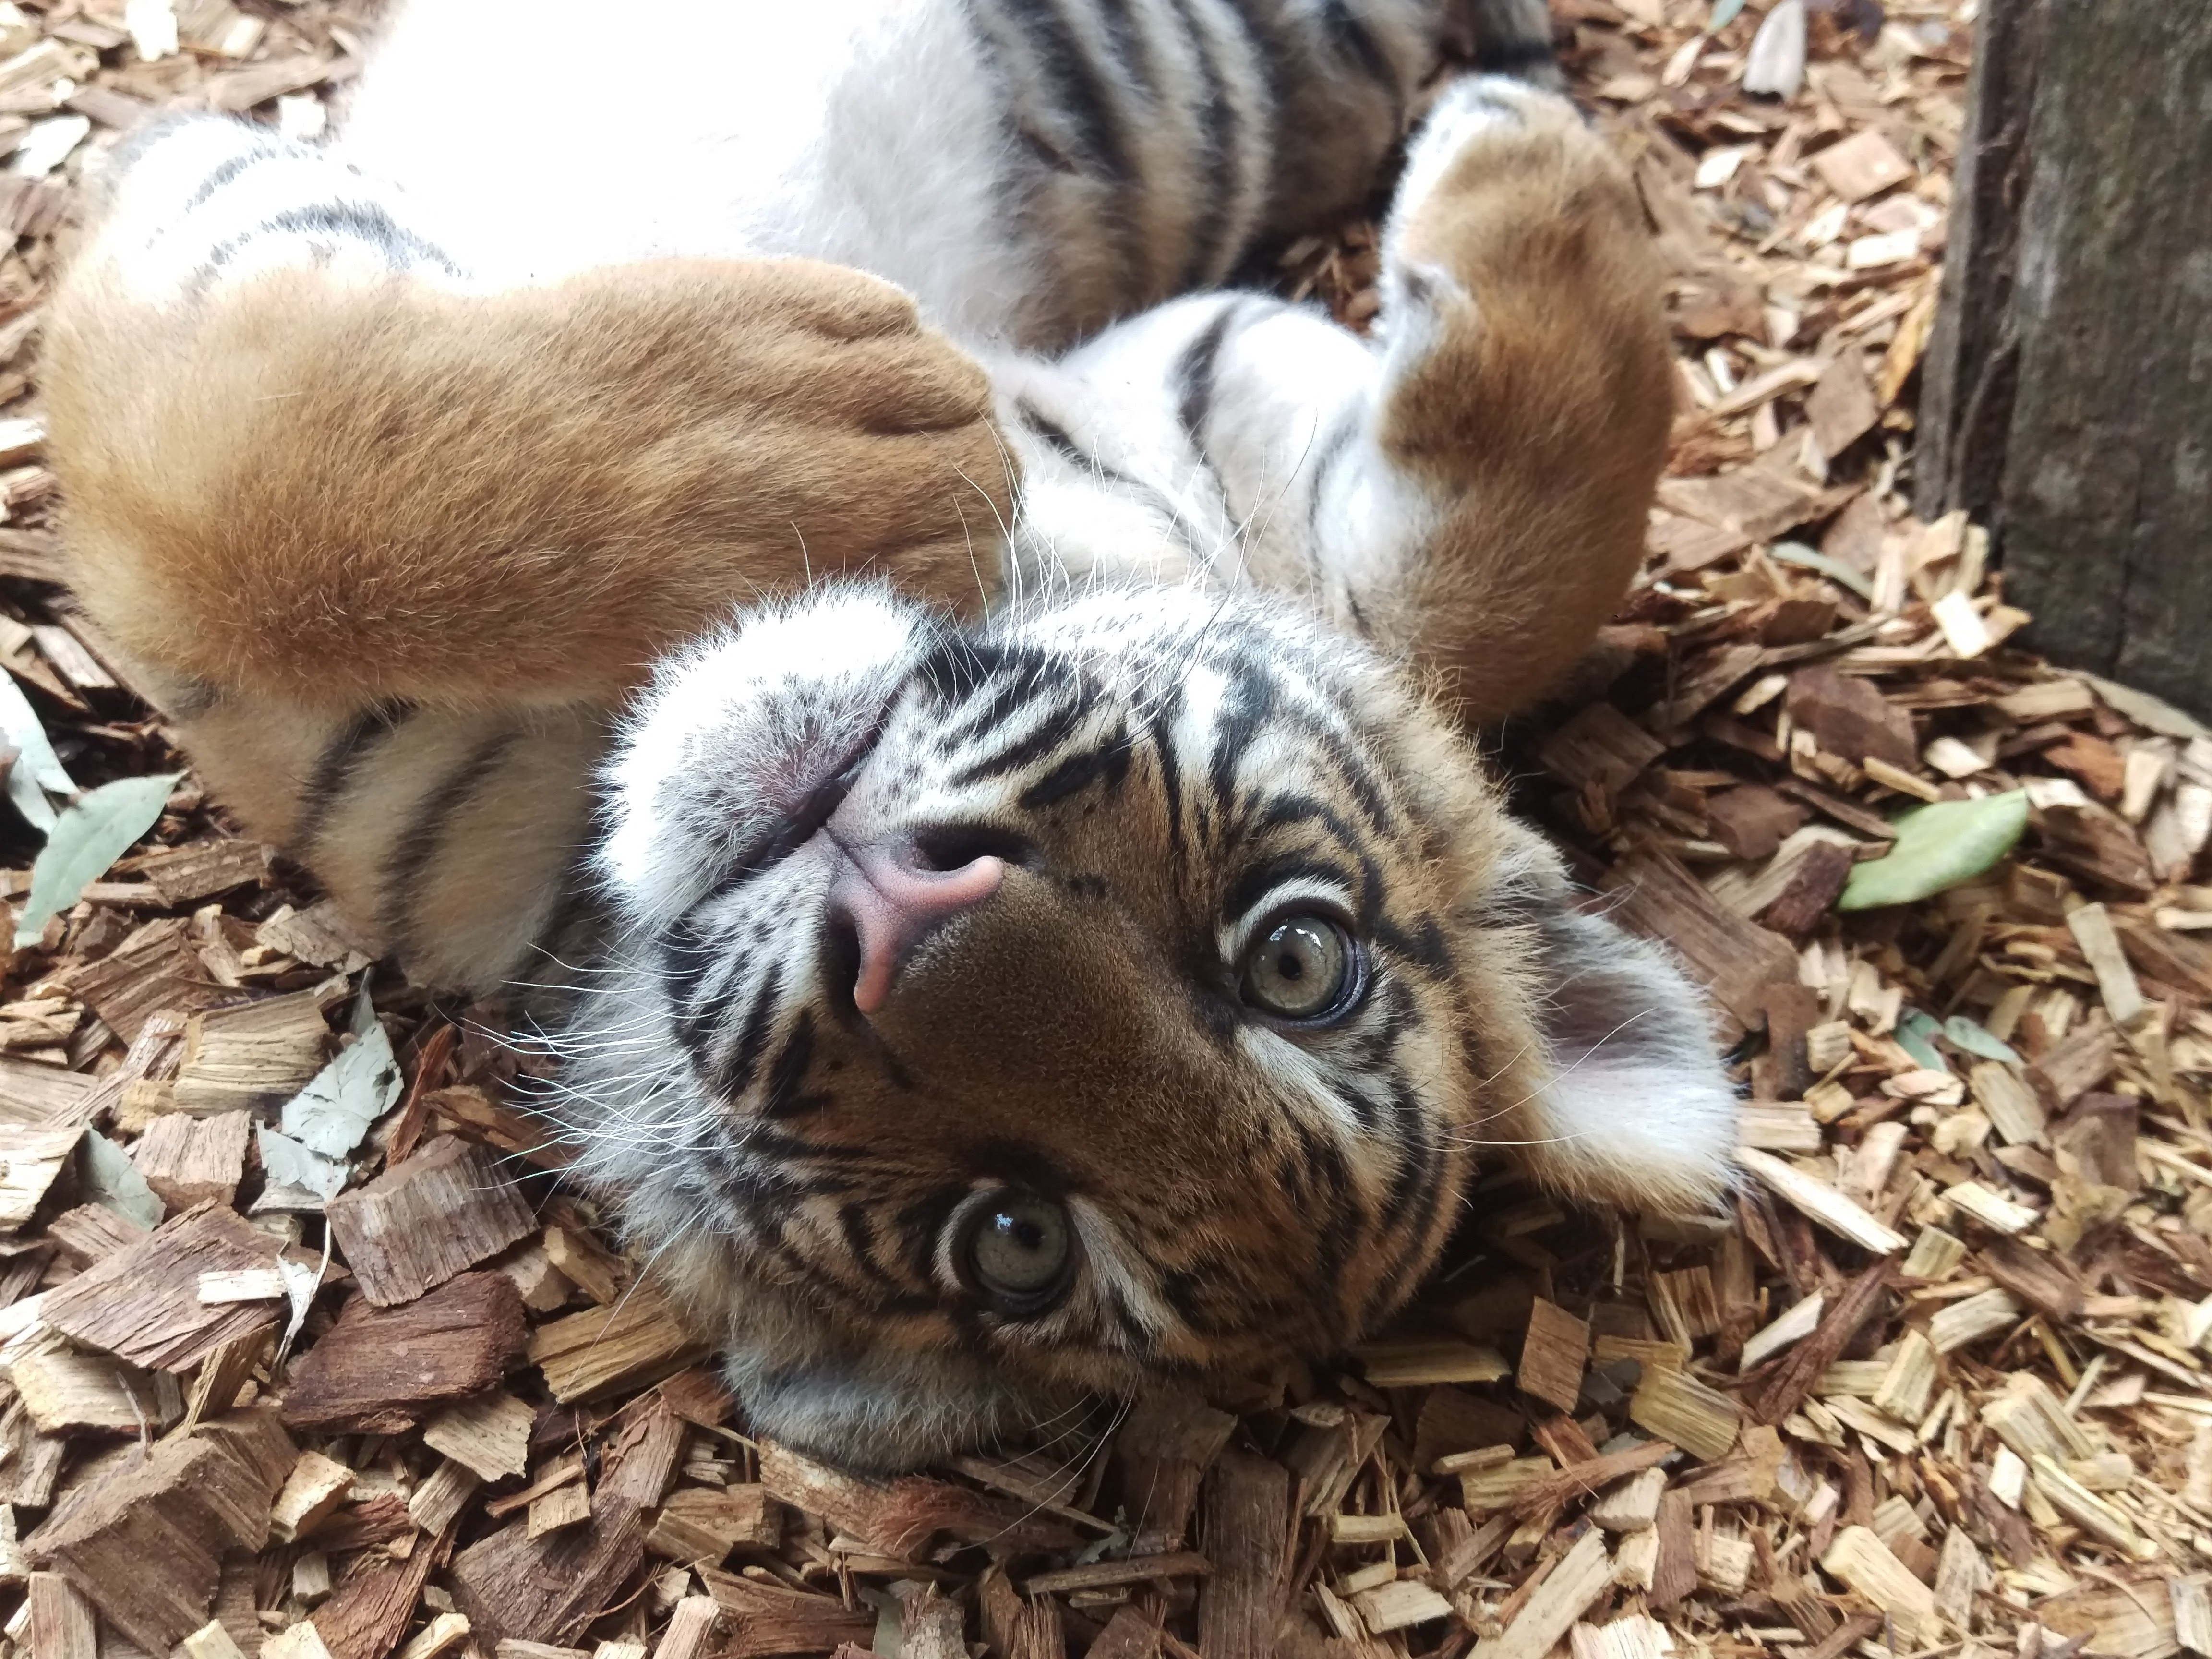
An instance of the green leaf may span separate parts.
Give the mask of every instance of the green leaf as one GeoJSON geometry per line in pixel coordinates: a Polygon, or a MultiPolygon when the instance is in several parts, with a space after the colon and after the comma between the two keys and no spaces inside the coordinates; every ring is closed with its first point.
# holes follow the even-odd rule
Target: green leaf
{"type": "Polygon", "coordinates": [[[1942,1034],[1942,1028],[1933,1018],[1917,1008],[1906,1008],[1900,1015],[1891,1034],[1899,1045],[1925,1070],[1948,1073],[1951,1069],[1939,1051],[1934,1048],[1932,1039],[1942,1034]]]}
{"type": "Polygon", "coordinates": [[[1898,838],[1887,855],[1854,866],[1837,908],[1847,912],[1919,901],[1984,873],[2012,850],[2027,824],[2028,802],[2024,790],[1975,799],[1934,804],[1905,814],[1896,821],[1898,838]]]}
{"type": "Polygon", "coordinates": [[[7,776],[6,793],[21,817],[36,830],[51,832],[58,817],[46,794],[75,795],[76,787],[54,751],[37,714],[12,677],[0,672],[0,730],[18,755],[7,776]]]}
{"type": "Polygon", "coordinates": [[[1828,556],[1802,544],[1786,542],[1776,544],[1771,550],[1771,556],[1778,562],[1815,571],[1870,603],[1874,591],[1871,582],[1863,575],[1828,556]]]}
{"type": "Polygon", "coordinates": [[[2026,1063],[2023,1057],[2009,1045],[1994,1036],[1978,1022],[1966,1016],[1954,1014],[1948,1018],[1943,1026],[1943,1035],[1953,1045],[1966,1052],[1983,1058],[2019,1065],[2026,1063]]]}
{"type": "Polygon", "coordinates": [[[156,824],[167,799],[182,773],[121,780],[86,793],[61,813],[33,865],[30,895],[18,919],[14,942],[17,948],[38,944],[48,918],[74,904],[88,884],[156,824]]]}
{"type": "Polygon", "coordinates": [[[1717,33],[1735,18],[1743,9],[1746,0],[1717,0],[1707,31],[1709,34],[1717,33]]]}

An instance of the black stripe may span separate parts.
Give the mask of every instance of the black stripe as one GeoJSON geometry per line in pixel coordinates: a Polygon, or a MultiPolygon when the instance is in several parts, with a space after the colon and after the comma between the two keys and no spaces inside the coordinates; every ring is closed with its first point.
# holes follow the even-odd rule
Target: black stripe
{"type": "Polygon", "coordinates": [[[1208,459],[1203,434],[1212,411],[1218,358],[1238,308],[1233,301],[1223,304],[1216,316],[1177,356],[1170,368],[1170,381],[1176,392],[1178,421],[1202,462],[1208,459]]]}
{"type": "Polygon", "coordinates": [[[1072,124],[1089,170],[1122,185],[1134,182],[1134,175],[1105,81],[1086,53],[1071,23],[1051,0],[998,0],[1000,12],[1024,32],[1040,73],[1051,88],[1053,104],[1072,124]]]}
{"type": "Polygon", "coordinates": [[[417,262],[433,263],[451,276],[461,276],[461,270],[438,247],[398,225],[386,210],[375,204],[324,203],[283,210],[244,234],[218,243],[204,258],[191,286],[195,293],[204,289],[220,270],[252,242],[271,234],[333,237],[353,240],[371,247],[396,270],[417,262]]]}
{"type": "Polygon", "coordinates": [[[760,1111],[763,1117],[782,1120],[823,1109],[830,1103],[829,1097],[817,1092],[800,1092],[812,1059],[815,1042],[811,1012],[802,1006],[793,1021],[791,1031],[770,1066],[760,1111]]]}
{"type": "Polygon", "coordinates": [[[261,148],[228,158],[210,172],[184,204],[184,211],[188,212],[204,204],[216,193],[236,179],[246,171],[261,162],[276,158],[285,152],[271,148],[261,148]]]}
{"type": "Polygon", "coordinates": [[[416,712],[410,704],[395,701],[375,703],[358,714],[325,744],[303,790],[290,841],[293,849],[305,862],[314,848],[329,814],[350,782],[356,767],[416,712]]]}
{"type": "Polygon", "coordinates": [[[1079,695],[1044,718],[1030,734],[993,755],[976,761],[949,781],[949,787],[962,787],[1011,772],[1044,757],[1066,741],[1089,713],[1089,700],[1079,695]]]}
{"type": "Polygon", "coordinates": [[[1072,756],[1060,763],[1045,777],[1022,793],[1018,804],[1024,809],[1035,810],[1053,804],[1080,792],[1095,781],[1102,783],[1109,797],[1118,789],[1128,771],[1132,745],[1127,730],[1118,732],[1098,748],[1072,756]]]}
{"type": "Polygon", "coordinates": [[[1550,40],[1515,40],[1476,42],[1475,62],[1478,68],[1488,72],[1522,76],[1532,69],[1557,67],[1556,54],[1550,40]]]}
{"type": "Polygon", "coordinates": [[[1146,496],[1147,505],[1167,519],[1172,526],[1180,518],[1173,502],[1159,489],[1106,463],[1080,446],[1068,432],[1025,399],[1016,403],[1016,419],[1067,463],[1091,474],[1095,479],[1146,496]]]}
{"type": "Polygon", "coordinates": [[[1203,83],[1197,112],[1200,125],[1200,149],[1206,165],[1207,191],[1193,225],[1191,246],[1178,288],[1188,291],[1216,281],[1221,268],[1234,263],[1241,249],[1230,249],[1228,259],[1222,258],[1222,241],[1230,226],[1229,198],[1236,179],[1236,150],[1241,134],[1241,117],[1229,99],[1226,85],[1205,27],[1192,9],[1207,0],[1165,0],[1170,9],[1182,27],[1203,83]]]}
{"type": "Polygon", "coordinates": [[[1389,94],[1395,118],[1393,125],[1402,126],[1406,94],[1397,72],[1367,27],[1342,0],[1328,0],[1322,13],[1322,25],[1340,55],[1355,62],[1368,78],[1389,94]]]}
{"type": "Polygon", "coordinates": [[[771,965],[751,1000],[734,1049],[726,1059],[709,1067],[708,1081],[718,1097],[732,1104],[750,1088],[760,1056],[768,1042],[781,997],[781,968],[771,965]]]}
{"type": "Polygon", "coordinates": [[[384,856],[380,884],[380,910],[386,936],[399,946],[413,936],[408,915],[422,896],[418,890],[422,877],[438,852],[448,825],[500,766],[521,734],[510,728],[482,741],[430,791],[417,807],[407,829],[384,856]]]}
{"type": "Polygon", "coordinates": [[[1322,882],[1337,890],[1356,890],[1357,884],[1345,868],[1319,858],[1291,856],[1267,860],[1243,872],[1224,898],[1221,914],[1224,922],[1232,922],[1251,911],[1270,891],[1294,879],[1307,878],[1322,882]]]}

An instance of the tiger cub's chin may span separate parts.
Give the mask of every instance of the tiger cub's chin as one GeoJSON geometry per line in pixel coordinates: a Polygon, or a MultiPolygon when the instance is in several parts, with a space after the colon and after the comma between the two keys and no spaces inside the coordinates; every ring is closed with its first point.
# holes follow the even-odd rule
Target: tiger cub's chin
{"type": "Polygon", "coordinates": [[[586,1176],[617,1202],[630,1237],[715,1339],[756,1427],[845,1462],[890,1469],[975,1446],[1046,1435],[1088,1395],[1343,1350],[1402,1305],[1458,1221],[1477,1162],[1511,1161],[1574,1193],[1648,1209],[1709,1204],[1723,1188],[1735,1111],[1693,992],[1663,953],[1575,908],[1555,854],[1504,815],[1470,744],[1392,666],[1279,602],[1178,589],[1079,592],[958,629],[878,588],[837,587],[747,618],[667,664],[616,749],[600,875],[623,926],[607,973],[565,1029],[564,1099],[586,1176]]]}

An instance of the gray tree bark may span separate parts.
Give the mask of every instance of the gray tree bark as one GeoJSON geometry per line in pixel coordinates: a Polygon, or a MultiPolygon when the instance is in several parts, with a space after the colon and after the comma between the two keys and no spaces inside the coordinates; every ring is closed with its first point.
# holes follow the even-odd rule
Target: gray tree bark
{"type": "Polygon", "coordinates": [[[2036,617],[2029,641],[2057,659],[2150,690],[2203,716],[2212,716],[2212,4],[2203,0],[1984,0],[1955,182],[1942,304],[1923,370],[1916,493],[1923,518],[1962,507],[1990,527],[2008,597],[2036,617]]]}

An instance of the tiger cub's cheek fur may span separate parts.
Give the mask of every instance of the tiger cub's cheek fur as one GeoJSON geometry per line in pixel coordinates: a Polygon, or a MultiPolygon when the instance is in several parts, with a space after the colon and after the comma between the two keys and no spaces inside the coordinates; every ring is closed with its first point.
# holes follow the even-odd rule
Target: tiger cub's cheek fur
{"type": "MultiPolygon", "coordinates": [[[[1599,1079],[1607,1110],[1633,1111],[1610,1067],[1646,1066],[1613,999],[1669,993],[1671,969],[1567,907],[1553,855],[1504,817],[1470,747],[1364,649],[1256,604],[1196,591],[1098,592],[957,633],[880,590],[827,589],[691,653],[664,673],[610,765],[614,818],[602,870],[629,930],[606,982],[568,1030],[565,1104],[590,1176],[619,1201],[631,1233],[724,1340],[750,1411],[764,1429],[887,1466],[1159,1376],[1254,1369],[1353,1344],[1403,1303],[1458,1223],[1478,1157],[1516,1157],[1576,1107],[1575,1073],[1599,1079]],[[1345,1005],[1304,1021],[1256,1007],[1245,979],[1252,945],[1285,916],[1340,930],[1357,957],[1345,1005]],[[1066,1280],[1037,1304],[1011,1307],[972,1277],[962,1217],[1000,1201],[1046,1206],[1066,1234],[1066,1280]],[[991,877],[898,943],[879,1002],[854,992],[877,943],[840,908],[841,884],[877,870],[889,902],[989,861],[991,877]],[[1648,975],[1592,980],[1579,928],[1648,975]],[[827,630],[867,647],[823,659],[802,647],[827,630]]],[[[1702,1110],[1727,1097],[1680,989],[1649,1024],[1702,1110]]],[[[1673,1158],[1683,1193],[1707,1188],[1725,1116],[1692,1115],[1673,1158]]],[[[1568,1154],[1554,1178],[1604,1192],[1607,1169],[1568,1154]]]]}

